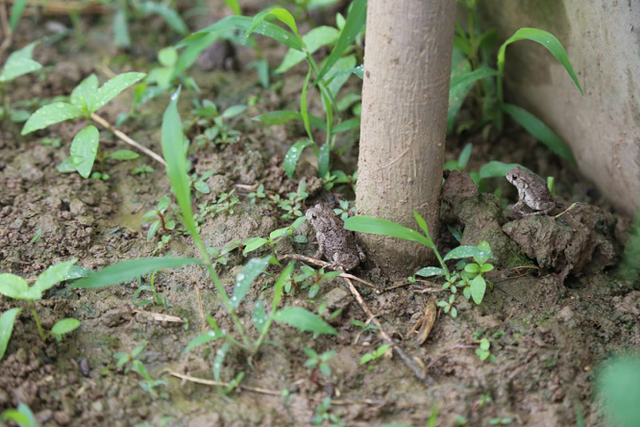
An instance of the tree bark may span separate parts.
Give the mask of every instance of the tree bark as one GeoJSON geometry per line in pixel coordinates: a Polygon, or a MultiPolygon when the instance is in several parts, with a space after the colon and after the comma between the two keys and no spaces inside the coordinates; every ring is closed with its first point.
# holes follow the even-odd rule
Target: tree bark
{"type": "MultiPolygon", "coordinates": [[[[367,15],[361,133],[356,203],[359,214],[384,218],[414,229],[418,228],[413,216],[414,208],[427,222],[433,239],[438,236],[440,204],[439,200],[441,188],[455,11],[455,0],[432,1],[418,0],[369,0],[367,15]]],[[[397,274],[410,274],[433,258],[432,251],[414,242],[407,242],[375,235],[360,234],[369,256],[380,267],[397,274]]]]}

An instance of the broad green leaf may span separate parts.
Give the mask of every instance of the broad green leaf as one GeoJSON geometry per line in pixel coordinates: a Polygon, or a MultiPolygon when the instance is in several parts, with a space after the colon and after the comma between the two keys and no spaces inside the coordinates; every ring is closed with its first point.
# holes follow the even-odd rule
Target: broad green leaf
{"type": "Polygon", "coordinates": [[[34,288],[43,293],[57,284],[68,279],[70,270],[77,261],[76,259],[60,263],[59,263],[50,267],[40,274],[33,286],[34,288]]]}
{"type": "Polygon", "coordinates": [[[470,286],[471,295],[474,301],[477,305],[481,304],[486,291],[486,282],[482,275],[478,275],[471,281],[470,286]]]}
{"type": "Polygon", "coordinates": [[[515,167],[521,165],[513,163],[509,164],[498,161],[490,161],[482,166],[480,169],[479,174],[482,179],[487,178],[504,177],[506,174],[508,172],[515,167]]]}
{"type": "Polygon", "coordinates": [[[425,267],[416,272],[415,274],[424,277],[428,277],[445,275],[446,272],[441,268],[435,267],[425,267]]]}
{"type": "Polygon", "coordinates": [[[334,77],[345,75],[349,75],[353,74],[360,78],[362,81],[363,77],[364,69],[364,64],[359,64],[361,65],[352,68],[344,69],[334,74],[334,77]]]}
{"type": "Polygon", "coordinates": [[[191,43],[182,51],[174,68],[174,74],[178,74],[183,72],[190,68],[198,59],[202,52],[222,36],[222,31],[205,34],[205,36],[196,40],[191,43]]]}
{"type": "Polygon", "coordinates": [[[89,125],[76,134],[70,147],[71,161],[80,175],[84,178],[88,178],[90,176],[95,159],[98,151],[99,141],[99,131],[95,126],[89,125]]]}
{"type": "Polygon", "coordinates": [[[231,298],[231,305],[235,308],[237,308],[245,297],[251,287],[252,283],[258,276],[264,272],[268,265],[271,258],[271,255],[263,258],[252,258],[243,268],[236,278],[233,295],[231,298]]]}
{"type": "Polygon", "coordinates": [[[115,76],[105,83],[97,92],[91,112],[97,111],[117,96],[128,87],[143,79],[147,75],[144,73],[130,72],[115,76]]]}
{"type": "Polygon", "coordinates": [[[173,47],[162,48],[158,53],[158,60],[161,65],[165,67],[173,67],[176,63],[178,59],[178,54],[177,50],[173,47]]]}
{"type": "Polygon", "coordinates": [[[72,318],[66,318],[68,319],[63,319],[55,323],[50,332],[55,336],[60,336],[71,332],[80,327],[81,323],[79,320],[72,318]]]}
{"type": "Polygon", "coordinates": [[[43,129],[51,125],[79,117],[83,115],[82,111],[78,108],[70,104],[62,102],[56,102],[42,107],[32,114],[23,127],[21,134],[25,135],[38,130],[43,129]]]}
{"type": "Polygon", "coordinates": [[[203,264],[202,260],[191,258],[160,258],[142,258],[124,261],[108,266],[92,274],[69,285],[69,288],[87,288],[87,289],[108,287],[132,280],[154,271],[170,268],[175,268],[192,264],[203,264]]]}
{"type": "Polygon", "coordinates": [[[240,6],[238,2],[238,0],[225,0],[225,2],[229,8],[233,11],[233,13],[237,15],[241,15],[242,14],[240,6]]]}
{"type": "MultiPolygon", "coordinates": [[[[186,46],[204,37],[209,33],[220,31],[226,31],[236,29],[246,31],[250,28],[253,22],[253,18],[242,16],[229,16],[220,20],[214,24],[188,37],[176,46],[179,47],[186,46]]],[[[291,33],[278,26],[263,20],[258,26],[253,29],[253,32],[269,37],[291,48],[299,50],[303,50],[303,46],[301,40],[296,37],[291,37],[291,33]]]]}
{"type": "Polygon", "coordinates": [[[0,421],[12,421],[21,427],[39,427],[39,424],[36,420],[34,415],[27,405],[21,402],[20,402],[17,409],[8,409],[4,411],[0,414],[0,421]]]}
{"type": "Polygon", "coordinates": [[[12,33],[14,32],[17,25],[19,21],[28,2],[28,0],[15,0],[11,9],[9,23],[9,27],[12,33]]]}
{"type": "Polygon", "coordinates": [[[178,33],[183,36],[187,35],[189,31],[186,25],[178,13],[168,5],[160,2],[147,1],[140,4],[140,9],[143,13],[148,14],[154,13],[162,17],[165,22],[178,33]]]}
{"type": "Polygon", "coordinates": [[[361,122],[360,118],[353,118],[342,122],[336,126],[331,129],[331,134],[335,134],[348,131],[354,129],[359,129],[360,127],[361,122]]]}
{"type": "Polygon", "coordinates": [[[262,24],[267,17],[271,15],[273,16],[286,25],[292,30],[303,46],[302,40],[298,31],[295,19],[290,12],[283,8],[273,8],[261,12],[254,16],[251,26],[246,31],[244,40],[245,44],[250,35],[255,31],[258,26],[262,24]]]}
{"type": "Polygon", "coordinates": [[[185,227],[198,246],[202,246],[196,224],[193,218],[191,203],[191,194],[190,183],[187,171],[187,161],[182,126],[179,114],[177,108],[177,102],[179,95],[179,91],[172,96],[171,101],[164,113],[161,132],[161,137],[163,156],[167,164],[167,172],[180,208],[182,213],[182,221],[185,227]]]}
{"type": "Polygon", "coordinates": [[[12,334],[13,329],[16,318],[22,309],[20,308],[13,308],[6,311],[0,315],[0,362],[3,358],[5,353],[12,334]]]}
{"type": "Polygon", "coordinates": [[[466,144],[461,153],[458,160],[458,164],[461,169],[464,169],[468,163],[469,160],[472,152],[473,144],[471,143],[467,143],[469,144],[466,144]]]}
{"type": "Polygon", "coordinates": [[[97,93],[99,84],[97,76],[95,74],[91,74],[73,89],[70,98],[71,104],[80,109],[86,114],[93,111],[94,100],[97,93]]]}
{"type": "Polygon", "coordinates": [[[32,57],[33,50],[36,44],[32,43],[22,49],[12,53],[7,59],[0,75],[0,83],[3,83],[11,81],[18,77],[38,70],[42,68],[41,64],[33,60],[32,57]]]}
{"type": "Polygon", "coordinates": [[[241,114],[246,111],[247,107],[244,105],[233,105],[228,108],[223,112],[221,116],[226,119],[229,119],[237,116],[241,114]]]}
{"type": "Polygon", "coordinates": [[[244,255],[257,249],[268,243],[268,240],[263,238],[255,237],[256,238],[251,238],[247,239],[244,243],[245,246],[243,251],[243,255],[244,255]]]}
{"type": "Polygon", "coordinates": [[[459,246],[448,252],[444,258],[444,262],[451,259],[456,259],[478,257],[482,257],[491,258],[492,254],[475,246],[459,246]]]}
{"type": "Polygon", "coordinates": [[[262,300],[258,300],[255,304],[252,317],[253,322],[254,326],[259,333],[262,333],[264,329],[267,324],[267,319],[268,317],[266,312],[264,303],[262,300]]]}
{"type": "Polygon", "coordinates": [[[355,216],[345,220],[345,229],[358,232],[373,234],[384,235],[390,237],[417,242],[431,248],[434,246],[432,241],[423,235],[414,230],[384,219],[366,216],[355,216]]]}
{"type": "Polygon", "coordinates": [[[217,329],[211,330],[203,333],[197,336],[191,340],[182,353],[187,353],[196,347],[209,342],[217,340],[224,337],[224,333],[218,328],[217,329]]]}
{"type": "Polygon", "coordinates": [[[547,146],[552,152],[576,165],[575,159],[569,147],[549,128],[539,119],[527,111],[515,105],[504,103],[503,110],[508,114],[526,130],[530,134],[547,146]]]}
{"type": "Polygon", "coordinates": [[[285,156],[284,161],[284,168],[287,175],[291,180],[292,178],[298,161],[300,156],[306,147],[313,146],[313,142],[309,140],[302,140],[304,141],[299,141],[290,147],[285,156]]]}
{"type": "Polygon", "coordinates": [[[118,8],[114,16],[113,20],[114,42],[116,46],[121,47],[128,48],[131,44],[131,40],[128,27],[127,18],[124,9],[118,8]]]}
{"type": "Polygon", "coordinates": [[[125,149],[119,149],[110,154],[109,156],[111,159],[120,160],[132,160],[136,159],[140,157],[137,153],[131,150],[125,149]]]}
{"type": "Polygon", "coordinates": [[[303,331],[307,331],[322,334],[326,334],[337,335],[337,331],[319,316],[301,307],[286,307],[277,311],[274,316],[274,320],[281,323],[285,323],[298,329],[303,331]]]}
{"type": "Polygon", "coordinates": [[[253,117],[252,120],[260,121],[262,123],[268,126],[277,125],[285,123],[292,120],[302,120],[302,116],[298,111],[290,110],[280,110],[266,113],[253,117]]]}
{"type": "Polygon", "coordinates": [[[285,284],[289,279],[293,270],[295,265],[295,261],[291,261],[285,268],[280,275],[274,287],[274,295],[272,303],[272,310],[270,314],[272,316],[277,312],[277,308],[282,295],[283,288],[285,284]]]}
{"type": "Polygon", "coordinates": [[[548,32],[543,30],[532,28],[521,28],[502,44],[499,49],[497,59],[499,70],[501,75],[503,74],[505,59],[505,53],[507,45],[520,40],[530,40],[538,43],[550,51],[567,71],[574,83],[582,95],[584,95],[582,89],[565,50],[563,46],[555,36],[548,32]]]}
{"type": "Polygon", "coordinates": [[[355,55],[351,55],[339,58],[335,63],[331,70],[326,74],[326,80],[331,82],[327,86],[328,89],[335,99],[340,89],[346,82],[352,74],[351,72],[344,72],[354,69],[356,62],[355,55]]]}
{"type": "Polygon", "coordinates": [[[602,408],[612,426],[627,427],[635,427],[640,425],[640,412],[637,404],[640,400],[640,358],[636,352],[632,350],[630,352],[612,357],[605,361],[598,371],[596,385],[598,400],[602,402],[602,408]]]}
{"type": "Polygon", "coordinates": [[[332,69],[334,65],[359,34],[364,27],[366,19],[366,0],[354,0],[351,5],[351,8],[344,27],[341,32],[337,42],[331,53],[323,65],[314,83],[314,85],[322,80],[327,73],[332,69]]]}
{"type": "MultiPolygon", "coordinates": [[[[333,44],[337,39],[339,35],[339,31],[335,28],[328,26],[321,26],[312,29],[302,37],[302,39],[307,48],[309,54],[313,54],[322,46],[333,44]]],[[[290,49],[285,56],[279,66],[275,71],[277,73],[284,73],[299,63],[305,60],[306,56],[305,53],[295,49],[290,49]]]]}
{"type": "MultiPolygon", "coordinates": [[[[447,118],[447,134],[452,132],[456,117],[463,103],[476,81],[493,76],[498,75],[498,71],[485,67],[481,67],[475,70],[467,72],[460,75],[454,76],[452,75],[450,84],[449,95],[449,104],[447,118]]],[[[462,64],[467,66],[470,68],[469,62],[465,60],[462,64]]]]}
{"type": "Polygon", "coordinates": [[[348,93],[339,100],[336,105],[339,112],[340,111],[341,112],[346,110],[350,107],[355,103],[361,100],[361,94],[357,93],[348,93]]]}
{"type": "Polygon", "coordinates": [[[25,280],[19,276],[8,273],[0,274],[0,294],[13,299],[37,300],[42,298],[42,293],[37,289],[29,286],[25,280]]]}

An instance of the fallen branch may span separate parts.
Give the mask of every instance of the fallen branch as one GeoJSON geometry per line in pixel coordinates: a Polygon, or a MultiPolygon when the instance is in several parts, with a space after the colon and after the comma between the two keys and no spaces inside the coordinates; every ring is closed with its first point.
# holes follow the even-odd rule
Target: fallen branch
{"type": "Polygon", "coordinates": [[[163,158],[154,152],[147,148],[143,146],[131,138],[121,131],[113,127],[110,123],[100,116],[93,112],[91,115],[92,120],[99,124],[101,126],[110,131],[118,138],[122,141],[132,146],[151,157],[155,160],[161,164],[166,167],[166,163],[163,158]]]}
{"type": "MultiPolygon", "coordinates": [[[[288,254],[283,256],[284,259],[290,259],[294,260],[308,263],[313,264],[322,268],[327,268],[335,270],[331,264],[327,262],[313,258],[302,255],[296,254],[288,254]]],[[[353,275],[348,273],[343,272],[338,276],[344,279],[350,279],[358,282],[362,284],[375,290],[377,294],[381,294],[383,292],[375,285],[365,280],[353,275]]]]}

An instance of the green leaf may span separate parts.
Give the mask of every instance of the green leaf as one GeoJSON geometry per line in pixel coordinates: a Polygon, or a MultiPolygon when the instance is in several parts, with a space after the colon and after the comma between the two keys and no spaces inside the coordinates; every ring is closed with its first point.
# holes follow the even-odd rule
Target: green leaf
{"type": "MultiPolygon", "coordinates": [[[[339,31],[335,28],[328,26],[320,26],[310,30],[309,32],[302,37],[302,39],[307,48],[309,54],[315,53],[320,47],[334,43],[337,39],[339,35],[339,31]]],[[[285,56],[279,66],[275,71],[277,73],[284,73],[299,63],[305,60],[306,56],[305,53],[295,49],[290,49],[285,56]]]]}
{"type": "Polygon", "coordinates": [[[471,281],[470,285],[471,295],[474,301],[478,306],[482,301],[485,294],[486,288],[486,282],[482,275],[478,275],[471,281]]]}
{"type": "Polygon", "coordinates": [[[234,287],[233,295],[231,298],[231,305],[235,308],[237,308],[245,297],[249,290],[253,282],[258,276],[264,272],[268,265],[271,258],[271,255],[263,258],[251,258],[236,277],[236,283],[234,287]]]}
{"type": "Polygon", "coordinates": [[[191,258],[160,258],[142,258],[124,261],[113,264],[89,275],[85,278],[79,280],[69,285],[69,288],[84,288],[88,289],[108,287],[132,280],[151,272],[162,269],[179,267],[192,264],[203,264],[202,260],[191,258]]]}
{"type": "Polygon", "coordinates": [[[355,39],[364,27],[366,19],[366,0],[354,0],[351,5],[351,8],[344,27],[342,30],[334,48],[322,67],[314,83],[314,85],[321,81],[355,39]]]}
{"type": "Polygon", "coordinates": [[[94,99],[97,93],[99,84],[97,76],[95,74],[91,74],[73,89],[70,98],[71,104],[80,109],[86,114],[93,111],[94,99]]]}
{"type": "Polygon", "coordinates": [[[66,318],[68,319],[63,319],[55,323],[50,332],[55,336],[59,337],[60,336],[71,332],[80,327],[81,323],[79,320],[72,318],[66,318]]]}
{"type": "Polygon", "coordinates": [[[335,134],[348,131],[354,129],[358,129],[360,126],[361,122],[360,118],[353,118],[342,122],[338,125],[332,128],[331,133],[335,134]]]}
{"type": "Polygon", "coordinates": [[[190,352],[194,348],[203,344],[217,340],[224,337],[224,334],[216,325],[216,329],[205,332],[200,334],[190,341],[182,353],[186,353],[190,352]]]}
{"type": "MultiPolygon", "coordinates": [[[[463,103],[476,81],[499,74],[498,72],[487,67],[482,67],[457,76],[452,76],[450,84],[449,97],[449,104],[447,118],[447,133],[452,133],[455,122],[455,119],[463,103]]],[[[461,63],[470,67],[469,61],[461,63]]]]}
{"type": "Polygon", "coordinates": [[[114,42],[116,46],[121,47],[128,48],[131,44],[131,40],[128,27],[127,18],[126,14],[124,10],[119,8],[116,12],[113,20],[114,42]]]}
{"type": "Polygon", "coordinates": [[[320,148],[318,155],[318,170],[319,176],[324,177],[329,173],[331,164],[330,161],[330,156],[331,146],[329,142],[325,142],[320,148]]]}
{"type": "Polygon", "coordinates": [[[331,82],[326,86],[334,98],[335,98],[339,92],[340,88],[345,84],[352,74],[349,70],[353,70],[356,63],[355,55],[350,55],[338,59],[330,71],[326,74],[326,80],[331,82]]]}
{"type": "Polygon", "coordinates": [[[256,29],[260,25],[261,25],[268,16],[272,15],[291,29],[304,47],[304,44],[299,34],[295,20],[292,14],[284,8],[273,8],[261,12],[254,16],[251,26],[246,31],[244,40],[245,44],[248,38],[256,29]]]}
{"type": "Polygon", "coordinates": [[[224,111],[221,116],[226,119],[232,118],[237,116],[241,114],[246,111],[247,107],[244,105],[233,105],[235,106],[231,106],[224,111]]]}
{"type": "Polygon", "coordinates": [[[238,2],[238,0],[225,0],[225,2],[229,8],[233,11],[233,13],[237,15],[241,15],[242,14],[240,6],[238,2]]]}
{"type": "Polygon", "coordinates": [[[445,270],[441,268],[435,267],[425,267],[414,273],[417,275],[424,277],[441,276],[446,274],[445,270]]]}
{"type": "Polygon", "coordinates": [[[274,287],[274,295],[272,303],[272,310],[270,315],[274,315],[277,311],[277,307],[281,298],[284,285],[288,281],[293,270],[295,265],[295,261],[291,261],[285,268],[280,275],[274,287]]]}
{"type": "Polygon", "coordinates": [[[91,112],[97,111],[117,96],[128,87],[143,79],[147,75],[144,73],[130,72],[115,76],[105,83],[97,92],[91,112]]]}
{"type": "Polygon", "coordinates": [[[258,300],[255,304],[252,318],[254,326],[259,333],[262,333],[267,324],[267,319],[268,317],[265,310],[265,306],[263,300],[258,300]]]}
{"type": "Polygon", "coordinates": [[[7,59],[0,75],[0,83],[9,82],[20,76],[36,71],[42,68],[42,65],[32,59],[32,54],[36,43],[28,45],[22,49],[12,53],[7,59]]]}
{"type": "Polygon", "coordinates": [[[478,257],[484,257],[489,258],[493,255],[491,253],[481,249],[476,246],[459,246],[448,252],[444,258],[444,262],[451,259],[456,259],[478,257]]]}
{"type": "Polygon", "coordinates": [[[313,142],[309,140],[303,140],[299,141],[290,147],[285,156],[284,161],[284,168],[287,175],[291,180],[292,178],[298,161],[300,156],[306,147],[313,146],[313,142]]]}
{"type": "Polygon", "coordinates": [[[17,25],[19,21],[28,2],[28,0],[15,0],[11,9],[9,23],[9,27],[12,33],[14,32],[17,25]]]}
{"type": "Polygon", "coordinates": [[[120,160],[132,160],[136,159],[140,157],[137,153],[131,150],[125,149],[119,149],[110,154],[109,156],[111,159],[120,160]]]}
{"type": "Polygon", "coordinates": [[[267,243],[268,243],[268,240],[263,238],[255,237],[254,238],[250,238],[245,241],[244,244],[245,246],[243,251],[243,255],[247,255],[246,254],[258,249],[267,243]]]}
{"type": "Polygon", "coordinates": [[[458,160],[458,166],[463,170],[466,168],[472,152],[473,144],[471,143],[467,143],[469,144],[466,144],[461,153],[458,160]]]}
{"type": "Polygon", "coordinates": [[[298,111],[290,110],[280,110],[266,113],[253,117],[252,120],[260,121],[262,123],[268,126],[277,125],[285,123],[292,120],[302,120],[302,116],[298,111]]]}
{"type": "Polygon", "coordinates": [[[227,353],[231,346],[230,342],[225,342],[221,347],[216,353],[216,356],[214,360],[213,367],[213,371],[215,381],[220,381],[221,375],[221,370],[227,353]]]}
{"type": "Polygon", "coordinates": [[[576,161],[569,147],[549,128],[539,119],[529,112],[515,105],[504,103],[502,109],[508,114],[526,130],[530,134],[547,146],[553,152],[575,165],[576,161]]]}
{"type": "Polygon", "coordinates": [[[300,113],[302,117],[305,129],[310,140],[314,142],[313,136],[311,132],[310,125],[308,108],[307,103],[307,95],[308,87],[312,69],[309,67],[304,83],[302,90],[300,104],[300,113]]]}
{"type": "Polygon", "coordinates": [[[37,289],[29,286],[25,280],[19,276],[8,273],[0,274],[0,294],[13,299],[34,300],[42,299],[42,293],[37,289]]]}
{"type": "Polygon", "coordinates": [[[337,331],[316,314],[312,313],[301,307],[285,307],[275,313],[274,318],[275,321],[288,324],[300,330],[323,334],[337,335],[337,331]]]}
{"type": "Polygon", "coordinates": [[[429,239],[416,231],[403,226],[388,220],[366,216],[355,216],[345,220],[345,229],[353,231],[387,236],[420,243],[430,248],[434,247],[433,242],[429,239]]]}
{"type": "Polygon", "coordinates": [[[51,125],[79,117],[83,115],[82,111],[78,108],[70,104],[62,102],[57,102],[43,106],[35,112],[34,112],[25,124],[20,134],[25,135],[38,130],[43,129],[51,125]]]}
{"type": "Polygon", "coordinates": [[[194,220],[191,205],[191,196],[190,183],[187,171],[187,161],[182,126],[177,108],[177,102],[179,95],[179,91],[172,96],[171,101],[164,114],[162,123],[161,136],[163,156],[167,164],[167,172],[180,208],[182,213],[182,221],[185,227],[198,246],[202,246],[196,224],[194,220]]]}
{"type": "Polygon", "coordinates": [[[18,409],[8,409],[4,411],[0,414],[0,421],[5,421],[9,420],[14,422],[21,427],[40,427],[34,415],[27,405],[21,402],[18,405],[18,409]]]}
{"type": "Polygon", "coordinates": [[[186,25],[178,13],[168,5],[160,2],[147,1],[140,4],[140,10],[147,15],[153,13],[158,15],[172,28],[178,33],[183,36],[187,35],[189,31],[186,25]]]}
{"type": "Polygon", "coordinates": [[[517,166],[521,166],[521,165],[514,163],[509,164],[498,161],[490,161],[482,166],[480,169],[479,174],[481,178],[488,178],[503,177],[512,169],[517,166]]]}
{"type": "Polygon", "coordinates": [[[499,69],[501,76],[503,73],[506,47],[512,43],[521,40],[530,40],[538,43],[550,51],[567,71],[574,83],[582,95],[584,95],[582,89],[565,50],[563,46],[555,36],[548,32],[543,30],[532,28],[521,28],[502,44],[499,49],[497,59],[499,69]]]}
{"type": "Polygon", "coordinates": [[[74,259],[69,261],[59,263],[50,267],[40,274],[32,287],[42,293],[59,283],[68,279],[70,270],[78,260],[74,259]]]}
{"type": "MultiPolygon", "coordinates": [[[[236,29],[246,31],[250,28],[253,22],[253,18],[242,16],[229,16],[220,20],[214,24],[188,37],[180,43],[177,47],[181,47],[196,42],[210,33],[220,31],[226,31],[236,29]]],[[[263,20],[258,26],[253,29],[253,32],[269,37],[291,48],[299,50],[303,50],[302,40],[296,37],[291,37],[291,33],[278,26],[263,20]]]]}
{"type": "Polygon", "coordinates": [[[77,171],[83,178],[87,178],[90,176],[95,159],[98,151],[99,141],[99,131],[95,126],[89,125],[76,134],[70,147],[71,161],[77,171]]]}
{"type": "Polygon", "coordinates": [[[22,308],[13,308],[4,312],[0,317],[0,362],[3,358],[5,353],[12,334],[13,329],[15,321],[22,308]]]}
{"type": "Polygon", "coordinates": [[[173,47],[162,48],[158,53],[158,60],[161,65],[165,67],[173,67],[177,62],[178,58],[178,54],[177,50],[173,47]]]}
{"type": "MultiPolygon", "coordinates": [[[[432,242],[432,239],[431,239],[426,221],[420,216],[418,212],[414,210],[413,212],[414,218],[426,236],[428,240],[432,242]]],[[[433,247],[433,242],[432,245],[433,247]]]]}

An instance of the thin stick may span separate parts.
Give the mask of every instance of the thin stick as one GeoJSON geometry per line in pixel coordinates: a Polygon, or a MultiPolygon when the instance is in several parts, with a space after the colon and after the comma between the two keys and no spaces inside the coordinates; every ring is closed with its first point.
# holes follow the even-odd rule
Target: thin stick
{"type": "MultiPolygon", "coordinates": [[[[6,4],[6,0],[0,0],[0,26],[2,27],[5,37],[5,39],[0,46],[0,55],[2,55],[10,46],[12,42],[12,33],[9,22],[7,17],[6,4]]],[[[7,112],[4,113],[7,114],[7,112]]]]}
{"type": "Polygon", "coordinates": [[[199,306],[199,310],[201,318],[202,326],[202,332],[204,333],[206,330],[206,323],[203,306],[202,300],[199,288],[198,289],[197,283],[195,287],[199,306]]]}
{"type": "MultiPolygon", "coordinates": [[[[174,371],[168,370],[165,372],[172,376],[191,382],[204,385],[226,387],[230,385],[230,383],[223,382],[204,379],[181,374],[174,371]]],[[[364,398],[366,399],[348,400],[331,400],[332,405],[355,405],[359,404],[374,405],[387,405],[386,401],[364,398]]],[[[282,396],[282,392],[280,391],[248,386],[242,384],[237,387],[242,390],[273,396],[282,396]]]]}
{"type": "MultiPolygon", "coordinates": [[[[296,254],[288,254],[283,256],[284,259],[291,259],[312,264],[319,266],[323,268],[327,268],[335,270],[331,264],[327,262],[313,258],[302,255],[296,254]]],[[[338,276],[344,279],[350,279],[358,282],[362,284],[375,290],[377,294],[381,294],[383,292],[375,285],[363,279],[357,277],[348,273],[343,272],[338,276]]]]}
{"type": "Polygon", "coordinates": [[[166,167],[166,163],[163,158],[154,152],[147,148],[143,146],[119,130],[115,128],[108,122],[103,118],[99,116],[95,113],[91,113],[91,118],[97,123],[106,129],[110,131],[117,137],[124,142],[132,146],[146,154],[166,167]]]}
{"type": "Polygon", "coordinates": [[[404,362],[405,364],[420,381],[426,384],[430,384],[432,381],[430,377],[428,377],[421,367],[397,344],[391,338],[383,329],[381,324],[374,315],[361,296],[349,278],[343,278],[348,285],[350,291],[364,312],[378,328],[378,331],[383,340],[387,342],[404,362]]]}

